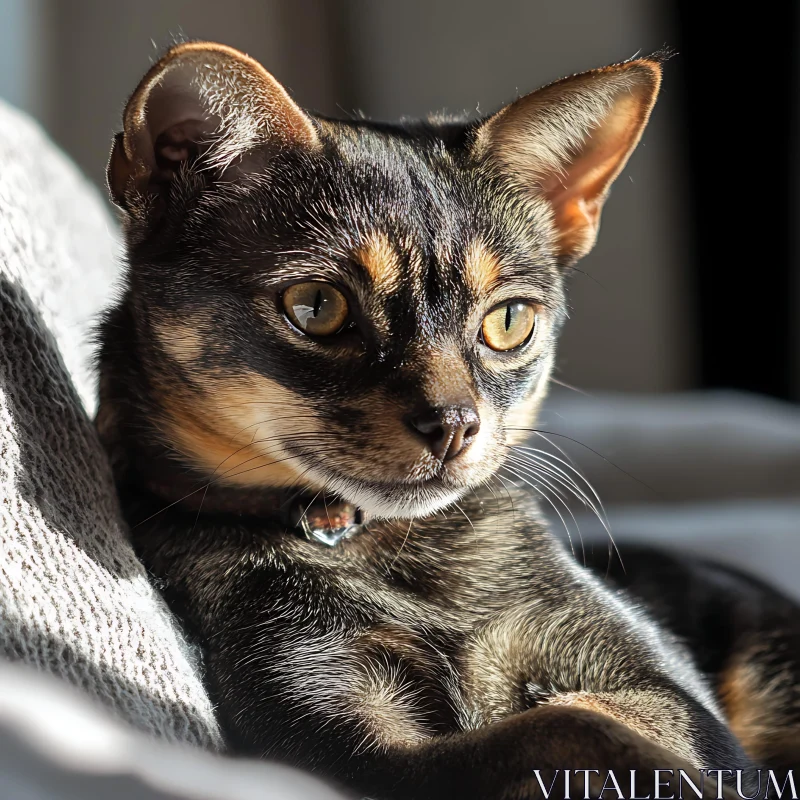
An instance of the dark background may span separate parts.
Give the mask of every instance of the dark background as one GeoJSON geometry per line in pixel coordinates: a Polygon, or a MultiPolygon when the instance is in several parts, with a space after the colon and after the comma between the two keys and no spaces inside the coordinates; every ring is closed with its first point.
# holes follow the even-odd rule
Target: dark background
{"type": "Polygon", "coordinates": [[[718,387],[742,388],[796,401],[800,399],[800,355],[797,208],[798,7],[797,3],[749,5],[746,14],[719,14],[688,0],[250,0],[0,0],[0,96],[34,114],[94,182],[101,183],[111,134],[117,130],[124,101],[150,63],[174,37],[215,39],[245,50],[263,62],[304,106],[334,115],[359,109],[371,117],[388,119],[443,109],[484,113],[554,78],[670,45],[679,54],[667,65],[663,95],[640,147],[619,180],[606,209],[599,244],[576,272],[572,287],[573,314],[563,338],[558,378],[582,389],[659,392],[718,387]]]}

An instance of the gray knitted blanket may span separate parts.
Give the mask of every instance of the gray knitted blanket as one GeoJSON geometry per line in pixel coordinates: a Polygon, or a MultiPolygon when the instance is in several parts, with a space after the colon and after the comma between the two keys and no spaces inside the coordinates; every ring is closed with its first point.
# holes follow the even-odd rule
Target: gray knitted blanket
{"type": "Polygon", "coordinates": [[[0,104],[0,656],[64,678],[106,705],[119,719],[160,738],[215,748],[222,744],[213,709],[199,679],[195,659],[132,550],[119,515],[108,467],[90,420],[94,393],[90,367],[90,327],[109,294],[115,263],[114,224],[96,192],[28,119],[0,104]]]}

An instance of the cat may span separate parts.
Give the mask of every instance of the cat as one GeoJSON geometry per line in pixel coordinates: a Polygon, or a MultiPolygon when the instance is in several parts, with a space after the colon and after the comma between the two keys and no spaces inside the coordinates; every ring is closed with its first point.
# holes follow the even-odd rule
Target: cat
{"type": "MultiPolygon", "coordinates": [[[[592,249],[608,190],[639,141],[659,91],[663,56],[639,58],[556,81],[477,121],[439,117],[396,125],[335,120],[304,112],[260,63],[224,45],[193,41],[174,46],[147,73],[127,104],[107,169],[111,197],[121,210],[128,250],[124,288],[101,326],[99,428],[138,552],[203,655],[205,675],[231,750],[298,764],[373,798],[523,798],[539,796],[558,770],[636,770],[636,791],[653,792],[653,769],[673,768],[717,794],[703,767],[748,771],[756,764],[787,769],[800,761],[800,624],[794,604],[744,576],[709,565],[638,552],[606,580],[579,565],[549,529],[533,495],[498,479],[498,469],[532,429],[547,387],[566,306],[565,286],[572,265],[592,249]]],[[[596,797],[600,777],[586,774],[596,797]]]]}

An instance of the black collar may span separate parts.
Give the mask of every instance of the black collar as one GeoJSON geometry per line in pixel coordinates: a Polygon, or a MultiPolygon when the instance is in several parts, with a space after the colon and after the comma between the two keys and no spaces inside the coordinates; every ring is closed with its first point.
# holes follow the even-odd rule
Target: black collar
{"type": "Polygon", "coordinates": [[[335,498],[327,498],[323,492],[300,492],[296,489],[264,489],[228,486],[207,482],[173,473],[148,481],[148,489],[165,501],[187,510],[211,514],[229,514],[273,521],[313,541],[318,541],[330,546],[361,531],[366,520],[360,508],[335,498]]]}

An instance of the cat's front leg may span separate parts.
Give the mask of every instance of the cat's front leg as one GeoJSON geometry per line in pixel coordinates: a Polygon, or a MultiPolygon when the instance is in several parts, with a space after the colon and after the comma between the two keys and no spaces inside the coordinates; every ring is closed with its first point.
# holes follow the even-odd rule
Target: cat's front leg
{"type": "Polygon", "coordinates": [[[588,711],[609,718],[699,769],[750,770],[751,763],[729,728],[708,686],[680,646],[650,620],[629,607],[621,606],[613,594],[576,582],[564,596],[551,591],[481,623],[462,649],[459,666],[465,699],[473,725],[489,724],[531,708],[545,708],[588,711]]]}
{"type": "Polygon", "coordinates": [[[593,797],[608,796],[639,797],[735,797],[734,788],[718,785],[714,777],[695,768],[692,764],[607,715],[579,706],[541,706],[476,729],[447,736],[437,736],[409,747],[395,746],[350,763],[350,781],[377,800],[436,800],[447,797],[462,800],[527,800],[531,798],[593,797]]]}
{"type": "MultiPolygon", "coordinates": [[[[569,692],[556,690],[529,710],[501,707],[486,694],[477,697],[467,681],[458,686],[446,680],[427,681],[438,674],[410,632],[392,631],[394,644],[406,641],[403,652],[380,648],[377,628],[367,638],[343,634],[317,639],[312,634],[269,637],[269,646],[225,646],[207,662],[231,745],[318,771],[376,800],[505,800],[540,797],[582,796],[586,780],[594,796],[618,783],[622,796],[655,797],[655,780],[661,781],[660,797],[677,796],[692,783],[707,797],[718,796],[714,783],[700,773],[698,767],[711,766],[686,743],[670,715],[679,710],[685,718],[692,699],[673,700],[670,686],[659,692],[614,690],[569,692]],[[445,724],[446,713],[436,717],[437,687],[451,686],[452,725],[445,724]],[[234,670],[225,660],[231,658],[241,665],[244,656],[250,668],[234,670]],[[478,707],[496,711],[481,718],[478,707]],[[541,791],[553,784],[554,792],[541,791]]],[[[517,695],[524,704],[526,685],[505,674],[482,673],[482,687],[497,685],[497,697],[517,695]]],[[[718,722],[716,730],[700,708],[697,717],[705,734],[724,741],[730,736],[718,722]]],[[[524,663],[494,640],[494,653],[509,665],[524,663]]],[[[490,644],[488,626],[472,643],[472,653],[478,642],[490,644]]],[[[720,767],[744,766],[738,758],[719,762],[720,767]]],[[[554,681],[567,679],[556,673],[554,681]]]]}

